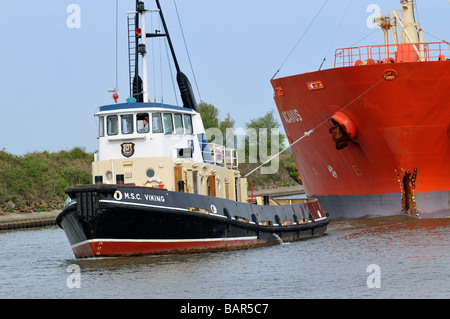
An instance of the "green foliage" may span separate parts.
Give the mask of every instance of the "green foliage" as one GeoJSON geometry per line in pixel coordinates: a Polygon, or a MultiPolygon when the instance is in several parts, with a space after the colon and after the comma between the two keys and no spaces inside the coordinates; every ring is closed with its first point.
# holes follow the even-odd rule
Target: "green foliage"
{"type": "MultiPolygon", "coordinates": [[[[226,133],[226,128],[234,128],[235,122],[231,117],[229,113],[228,113],[226,118],[222,122],[219,118],[219,110],[213,105],[202,101],[198,104],[199,112],[201,115],[203,123],[205,130],[209,128],[219,128],[222,133],[222,141],[225,141],[226,133]]],[[[209,143],[215,138],[212,136],[209,137],[209,143]]]]}
{"type": "MultiPolygon", "coordinates": [[[[271,129],[278,128],[280,127],[280,124],[274,116],[274,110],[270,110],[263,116],[252,120],[248,123],[245,124],[247,129],[251,128],[255,129],[258,134],[260,129],[267,129],[267,150],[271,150],[272,146],[271,135],[271,129]]],[[[284,148],[284,135],[280,134],[278,138],[279,149],[284,148]]],[[[272,153],[278,152],[280,150],[273,150],[272,153]]]]}
{"type": "MultiPolygon", "coordinates": [[[[252,183],[255,189],[273,189],[279,187],[287,187],[302,184],[295,162],[291,153],[286,152],[279,155],[279,164],[278,169],[275,173],[271,174],[261,174],[261,170],[259,169],[255,171],[247,177],[249,185],[252,183]]],[[[252,170],[257,166],[261,164],[259,163],[254,164],[250,163],[243,163],[238,165],[241,172],[242,177],[252,170]]]]}
{"type": "Polygon", "coordinates": [[[297,167],[295,163],[295,161],[292,155],[284,161],[283,165],[286,170],[291,178],[296,182],[299,184],[302,184],[301,178],[297,167]]]}
{"type": "Polygon", "coordinates": [[[32,208],[35,209],[40,207],[42,209],[61,206],[65,198],[65,189],[71,186],[79,184],[91,184],[91,163],[93,160],[93,154],[88,153],[83,149],[78,146],[69,151],[60,151],[56,153],[50,153],[46,151],[41,153],[37,152],[30,153],[23,156],[18,156],[10,154],[4,151],[0,151],[0,210],[7,210],[7,203],[11,202],[16,205],[16,209],[25,211],[32,208]]]}
{"type": "Polygon", "coordinates": [[[226,118],[222,121],[220,121],[219,125],[219,129],[222,131],[224,138],[226,135],[226,129],[229,128],[234,128],[235,122],[235,120],[231,118],[230,114],[228,113],[226,118]]]}
{"type": "MultiPolygon", "coordinates": [[[[247,133],[245,147],[245,156],[248,156],[248,161],[251,163],[259,162],[264,162],[273,155],[277,154],[280,150],[284,148],[284,144],[285,136],[281,132],[278,136],[278,145],[272,141],[272,129],[279,129],[280,124],[274,116],[274,110],[270,110],[263,116],[252,120],[246,124],[247,133]],[[265,148],[264,146],[265,151],[260,152],[260,147],[265,145],[261,143],[266,143],[265,148]],[[257,141],[256,145],[252,144],[257,141]]],[[[270,166],[270,162],[265,165],[270,166]]]]}
{"type": "MultiPolygon", "coordinates": [[[[297,185],[302,183],[294,160],[291,153],[287,153],[280,154],[278,170],[272,174],[263,174],[258,170],[251,174],[248,178],[249,183],[253,183],[256,188],[272,188],[297,185]]],[[[259,133],[259,129],[263,128],[267,129],[267,149],[268,155],[278,153],[285,145],[285,138],[283,134],[279,135],[279,149],[272,149],[271,132],[271,128],[280,128],[280,124],[274,114],[274,110],[271,110],[261,117],[249,121],[246,125],[246,129],[254,129],[257,135],[259,133]]],[[[219,118],[219,111],[214,105],[206,103],[202,101],[199,105],[199,111],[201,115],[205,129],[218,127],[222,131],[223,137],[225,142],[226,132],[226,128],[234,128],[235,122],[231,117],[229,113],[222,122],[219,118]]],[[[239,168],[243,176],[262,162],[250,163],[249,143],[253,140],[246,136],[245,154],[241,154],[238,156],[245,156],[246,162],[239,164],[239,168]]],[[[259,160],[259,136],[258,136],[257,155],[259,160]]],[[[266,166],[270,166],[269,162],[266,166]]]]}
{"type": "Polygon", "coordinates": [[[198,105],[199,112],[201,116],[203,123],[205,129],[212,128],[218,128],[219,126],[219,121],[218,117],[219,115],[219,111],[214,105],[201,101],[198,105]]]}

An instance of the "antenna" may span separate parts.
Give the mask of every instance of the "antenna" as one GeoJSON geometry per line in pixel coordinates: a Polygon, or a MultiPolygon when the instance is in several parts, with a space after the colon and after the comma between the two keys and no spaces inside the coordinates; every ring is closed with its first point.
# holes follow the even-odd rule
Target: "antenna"
{"type": "Polygon", "coordinates": [[[198,107],[192,89],[192,87],[186,75],[181,72],[176,56],[172,43],[166,23],[164,17],[159,0],[155,0],[158,8],[165,33],[173,59],[177,72],[177,81],[180,91],[184,107],[192,109],[198,112],[198,107]]]}

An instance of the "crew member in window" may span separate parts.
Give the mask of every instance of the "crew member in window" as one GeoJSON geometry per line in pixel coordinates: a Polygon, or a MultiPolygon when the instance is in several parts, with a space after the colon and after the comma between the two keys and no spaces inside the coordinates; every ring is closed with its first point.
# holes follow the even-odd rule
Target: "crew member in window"
{"type": "Polygon", "coordinates": [[[144,118],[143,121],[143,126],[139,131],[139,133],[148,133],[149,131],[148,118],[144,118]]]}

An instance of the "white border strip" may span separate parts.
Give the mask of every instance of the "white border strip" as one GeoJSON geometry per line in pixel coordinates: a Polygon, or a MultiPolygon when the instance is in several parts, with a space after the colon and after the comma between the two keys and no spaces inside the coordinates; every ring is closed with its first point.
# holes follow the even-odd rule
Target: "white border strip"
{"type": "Polygon", "coordinates": [[[112,200],[99,200],[99,202],[105,203],[109,203],[125,205],[131,205],[144,207],[161,208],[170,210],[187,211],[188,211],[188,209],[182,208],[173,207],[165,206],[161,206],[148,204],[144,204],[131,202],[124,202],[112,200]]]}
{"type": "Polygon", "coordinates": [[[71,246],[73,248],[89,243],[98,242],[112,242],[121,243],[119,242],[127,243],[131,242],[144,243],[146,242],[151,243],[169,243],[174,242],[172,243],[181,242],[204,242],[213,241],[217,242],[222,241],[243,241],[241,240],[250,241],[257,240],[257,236],[249,236],[245,237],[240,237],[218,238],[211,238],[189,239],[144,239],[140,240],[128,239],[92,239],[83,241],[78,243],[71,246]]]}

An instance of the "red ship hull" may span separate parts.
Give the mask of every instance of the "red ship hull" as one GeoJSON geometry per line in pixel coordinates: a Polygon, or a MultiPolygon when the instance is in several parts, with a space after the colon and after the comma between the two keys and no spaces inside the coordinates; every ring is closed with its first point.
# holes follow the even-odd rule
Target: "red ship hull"
{"type": "Polygon", "coordinates": [[[141,255],[158,254],[181,253],[193,252],[214,251],[240,249],[259,246],[256,236],[251,237],[233,238],[229,239],[225,238],[221,239],[214,238],[210,239],[178,240],[110,240],[94,239],[72,247],[74,253],[77,258],[81,258],[101,256],[122,256],[141,255]]]}
{"type": "Polygon", "coordinates": [[[295,142],[311,129],[315,128],[312,134],[295,143],[291,148],[308,196],[319,198],[322,206],[332,219],[338,219],[393,215],[405,213],[422,217],[450,217],[450,61],[382,63],[336,68],[271,80],[275,93],[274,98],[290,143],[295,142]],[[338,112],[344,116],[356,130],[356,137],[348,137],[348,145],[342,149],[337,149],[329,130],[332,124],[328,120],[338,112]]]}

